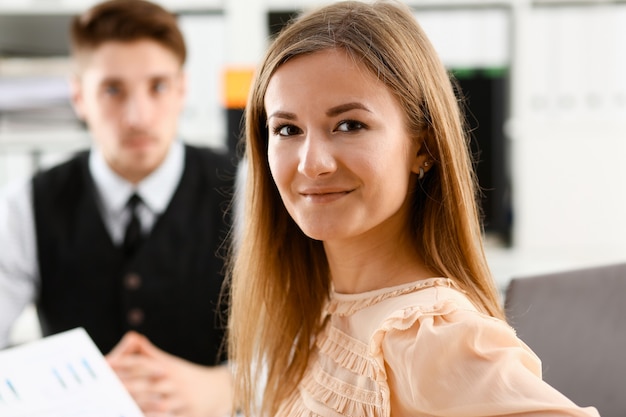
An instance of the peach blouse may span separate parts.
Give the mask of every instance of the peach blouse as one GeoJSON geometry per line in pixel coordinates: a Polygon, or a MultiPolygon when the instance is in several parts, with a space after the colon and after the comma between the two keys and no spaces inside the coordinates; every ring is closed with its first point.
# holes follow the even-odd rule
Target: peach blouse
{"type": "Polygon", "coordinates": [[[412,283],[360,294],[345,294],[333,293],[324,313],[326,324],[316,343],[308,369],[295,392],[280,408],[278,416],[369,416],[449,416],[460,417],[517,415],[599,416],[595,408],[580,408],[542,380],[540,360],[517,336],[507,323],[478,312],[465,295],[447,278],[433,278],[412,283]]]}

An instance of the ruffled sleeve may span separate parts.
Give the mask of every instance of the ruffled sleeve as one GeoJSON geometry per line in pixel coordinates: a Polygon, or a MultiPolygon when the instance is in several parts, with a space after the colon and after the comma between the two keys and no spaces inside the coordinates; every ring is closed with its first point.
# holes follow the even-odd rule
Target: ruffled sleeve
{"type": "Polygon", "coordinates": [[[405,309],[402,314],[388,318],[374,335],[370,349],[374,356],[382,359],[390,389],[392,416],[428,415],[466,417],[515,415],[570,416],[600,416],[593,407],[580,408],[541,379],[541,363],[534,353],[517,337],[513,329],[505,322],[482,314],[470,308],[461,307],[453,301],[442,301],[430,311],[405,309]]]}

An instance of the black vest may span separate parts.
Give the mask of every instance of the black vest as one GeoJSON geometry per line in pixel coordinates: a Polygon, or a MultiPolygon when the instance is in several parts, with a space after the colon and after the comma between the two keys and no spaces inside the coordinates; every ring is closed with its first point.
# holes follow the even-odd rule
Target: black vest
{"type": "Polygon", "coordinates": [[[132,329],[144,334],[158,347],[175,355],[200,364],[212,365],[224,360],[225,303],[219,304],[223,278],[223,260],[229,217],[227,213],[234,183],[235,167],[228,159],[209,150],[186,146],[184,174],[166,210],[157,220],[150,234],[131,260],[124,260],[122,249],[114,245],[106,229],[96,203],[95,190],[88,168],[88,153],[83,153],[63,164],[36,175],[33,180],[35,222],[41,285],[37,306],[43,334],[48,335],[80,326],[84,327],[103,353],[108,353],[126,332],[132,329]]]}

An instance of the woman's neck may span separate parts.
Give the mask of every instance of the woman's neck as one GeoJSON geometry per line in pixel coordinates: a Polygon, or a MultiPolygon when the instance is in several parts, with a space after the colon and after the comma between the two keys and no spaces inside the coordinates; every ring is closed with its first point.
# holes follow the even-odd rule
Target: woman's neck
{"type": "Polygon", "coordinates": [[[403,238],[378,236],[376,240],[363,237],[349,241],[329,242],[324,243],[334,289],[340,293],[360,293],[416,281],[434,276],[433,272],[426,267],[422,257],[409,236],[403,238]]]}

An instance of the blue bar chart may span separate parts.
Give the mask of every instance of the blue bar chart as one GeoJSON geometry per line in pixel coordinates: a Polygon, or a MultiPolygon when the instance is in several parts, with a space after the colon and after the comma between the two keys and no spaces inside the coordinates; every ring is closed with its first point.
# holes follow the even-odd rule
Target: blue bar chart
{"type": "Polygon", "coordinates": [[[22,346],[0,351],[0,416],[25,417],[143,417],[139,409],[84,330],[76,329],[64,333],[39,340],[22,346]]]}

